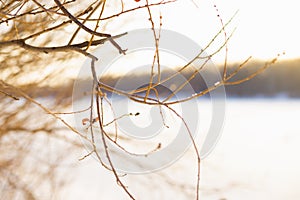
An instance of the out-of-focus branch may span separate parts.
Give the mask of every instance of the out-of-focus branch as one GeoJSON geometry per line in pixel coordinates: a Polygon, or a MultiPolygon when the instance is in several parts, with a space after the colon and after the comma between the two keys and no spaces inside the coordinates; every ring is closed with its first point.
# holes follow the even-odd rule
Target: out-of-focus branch
{"type": "Polygon", "coordinates": [[[62,11],[64,13],[75,23],[81,28],[87,32],[97,36],[104,37],[111,37],[111,35],[109,34],[97,32],[94,31],[84,25],[74,16],[61,4],[59,0],[54,0],[57,5],[62,11]]]}
{"type": "Polygon", "coordinates": [[[0,89],[0,93],[4,94],[4,95],[9,97],[15,100],[19,100],[19,98],[14,96],[13,95],[1,90],[0,89]]]}
{"type": "Polygon", "coordinates": [[[94,35],[102,37],[107,37],[108,39],[112,44],[114,46],[119,50],[119,52],[124,54],[125,56],[125,51],[127,50],[123,50],[114,40],[111,36],[110,34],[102,33],[95,31],[87,27],[83,24],[75,17],[61,4],[59,0],[54,0],[55,2],[62,11],[75,23],[82,29],[91,34],[94,35]]]}
{"type": "MultiPolygon", "coordinates": [[[[89,44],[89,42],[87,41],[81,43],[66,45],[62,46],[46,47],[39,47],[27,44],[23,39],[17,39],[19,40],[14,40],[2,42],[0,42],[0,48],[7,47],[7,46],[16,45],[27,50],[32,51],[45,53],[60,52],[75,51],[80,53],[86,56],[89,56],[89,53],[81,49],[87,47],[89,44]]],[[[98,40],[94,40],[91,42],[91,46],[96,46],[102,44],[107,41],[109,40],[109,38],[106,38],[98,40]]],[[[114,38],[118,38],[123,36],[127,34],[128,33],[124,33],[122,34],[111,37],[114,38]]]]}
{"type": "MultiPolygon", "coordinates": [[[[132,8],[125,10],[120,11],[119,13],[115,14],[105,17],[103,17],[99,19],[86,19],[86,21],[90,21],[105,20],[111,19],[117,17],[119,17],[121,15],[135,11],[141,9],[150,7],[155,6],[159,6],[165,4],[173,3],[177,1],[178,0],[172,0],[168,1],[163,1],[156,3],[147,4],[145,5],[132,8]]],[[[85,20],[79,17],[78,19],[83,20],[85,20]]]]}

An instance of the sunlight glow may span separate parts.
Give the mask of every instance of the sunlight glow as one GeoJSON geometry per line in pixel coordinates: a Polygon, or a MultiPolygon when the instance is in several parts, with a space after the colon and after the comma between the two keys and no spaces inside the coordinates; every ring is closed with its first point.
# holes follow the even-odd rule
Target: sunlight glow
{"type": "MultiPolygon", "coordinates": [[[[255,58],[260,59],[271,59],[279,53],[286,52],[285,58],[295,58],[300,56],[299,47],[296,45],[299,40],[300,30],[297,26],[300,17],[299,8],[300,2],[295,0],[279,1],[273,1],[269,0],[261,1],[256,0],[248,1],[227,0],[225,1],[218,0],[213,1],[194,0],[198,5],[197,9],[192,2],[186,1],[180,1],[171,6],[166,6],[162,12],[164,16],[163,27],[169,29],[174,30],[187,35],[197,41],[203,46],[208,42],[221,27],[220,21],[217,16],[219,14],[225,24],[238,9],[240,11],[227,30],[229,35],[235,26],[237,29],[229,43],[229,61],[239,61],[244,59],[251,55],[255,58]],[[219,13],[215,12],[214,4],[218,7],[219,13]]],[[[213,58],[219,63],[225,55],[219,55],[213,58]]],[[[220,41],[225,40],[222,37],[220,41]]]]}

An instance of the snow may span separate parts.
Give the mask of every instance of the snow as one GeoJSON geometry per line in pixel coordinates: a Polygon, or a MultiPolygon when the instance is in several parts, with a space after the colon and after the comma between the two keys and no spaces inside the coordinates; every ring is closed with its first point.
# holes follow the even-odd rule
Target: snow
{"type": "MultiPolygon", "coordinates": [[[[300,100],[296,99],[227,99],[226,119],[222,136],[213,152],[206,158],[202,160],[200,192],[201,198],[206,200],[225,199],[261,200],[270,199],[275,200],[300,198],[300,155],[300,125],[299,121],[300,109],[300,100]]],[[[181,199],[193,199],[194,191],[190,189],[185,196],[182,190],[175,186],[180,183],[187,186],[195,184],[195,159],[192,149],[182,158],[169,168],[155,174],[126,176],[124,179],[133,193],[140,199],[170,199],[174,198],[181,199]],[[172,184],[168,184],[157,177],[162,177],[158,173],[165,174],[172,178],[172,184]]],[[[118,187],[112,174],[101,167],[99,163],[92,158],[87,158],[86,160],[79,162],[74,174],[72,183],[64,189],[61,199],[92,199],[128,199],[125,193],[118,187]]],[[[199,100],[199,105],[208,116],[211,109],[209,99],[199,100]]],[[[203,120],[203,126],[208,127],[210,120],[203,120]]]]}

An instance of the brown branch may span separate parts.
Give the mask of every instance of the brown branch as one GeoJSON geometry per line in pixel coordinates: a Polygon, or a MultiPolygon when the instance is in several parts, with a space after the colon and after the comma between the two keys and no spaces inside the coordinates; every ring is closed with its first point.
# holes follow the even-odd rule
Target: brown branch
{"type": "MultiPolygon", "coordinates": [[[[119,16],[124,14],[126,13],[130,13],[130,12],[145,8],[149,7],[162,5],[164,4],[173,3],[177,1],[178,0],[171,0],[169,1],[161,1],[157,3],[153,3],[148,5],[147,4],[143,6],[140,6],[133,8],[125,10],[122,9],[122,11],[116,14],[111,15],[111,16],[100,18],[101,21],[102,20],[107,20],[115,17],[119,17],[119,16]]],[[[87,19],[87,21],[95,21],[100,20],[98,19],[87,19]]],[[[83,18],[79,18],[77,19],[84,20],[83,18]]]]}
{"type": "Polygon", "coordinates": [[[0,84],[4,86],[12,89],[18,93],[24,98],[30,102],[34,104],[40,108],[46,113],[51,115],[56,119],[60,121],[70,130],[78,135],[84,139],[89,141],[89,139],[74,128],[63,119],[56,114],[50,110],[34,99],[32,98],[20,89],[13,86],[1,80],[0,79],[0,84]]]}
{"type": "Polygon", "coordinates": [[[236,81],[228,82],[226,81],[228,80],[233,77],[231,75],[230,78],[226,79],[225,85],[237,85],[247,81],[250,80],[255,77],[259,74],[260,74],[264,71],[271,65],[276,63],[278,59],[279,55],[277,57],[272,60],[268,62],[266,62],[264,66],[257,70],[253,73],[242,79],[236,81]]]}
{"type": "Polygon", "coordinates": [[[91,62],[91,67],[93,76],[93,80],[95,88],[92,89],[96,89],[96,101],[97,115],[99,120],[98,121],[100,129],[102,141],[107,160],[108,160],[109,164],[118,184],[120,185],[130,198],[134,200],[135,199],[132,195],[128,190],[127,188],[120,179],[119,175],[118,175],[110,157],[110,155],[108,151],[108,148],[105,137],[105,131],[103,128],[102,118],[101,117],[99,103],[99,97],[98,93],[101,93],[101,90],[98,84],[98,81],[94,65],[95,61],[93,58],[91,62]]]}
{"type": "MultiPolygon", "coordinates": [[[[65,21],[57,25],[46,29],[33,34],[28,36],[22,39],[27,40],[33,38],[46,33],[52,31],[61,27],[67,24],[72,23],[72,20],[67,20],[69,21],[65,21]]],[[[77,17],[79,17],[86,14],[91,11],[90,7],[89,7],[86,9],[81,13],[76,16],[77,17]]]]}
{"type": "Polygon", "coordinates": [[[169,106],[165,104],[164,106],[165,106],[170,110],[181,120],[185,127],[187,131],[189,136],[192,143],[192,145],[196,154],[197,160],[197,173],[196,190],[196,200],[199,200],[199,196],[200,182],[200,164],[201,160],[199,151],[197,145],[189,128],[189,127],[186,122],[184,118],[177,112],[172,108],[169,106]]]}
{"type": "Polygon", "coordinates": [[[4,95],[9,97],[15,100],[19,100],[19,98],[12,95],[4,91],[0,90],[0,93],[4,94],[4,95]]]}
{"type": "MultiPolygon", "coordinates": [[[[160,67],[159,50],[159,44],[160,36],[161,35],[157,36],[155,28],[155,24],[153,20],[152,14],[150,9],[148,0],[146,0],[146,4],[149,17],[149,20],[151,24],[151,28],[152,30],[155,43],[155,52],[153,58],[151,69],[150,79],[149,82],[148,86],[144,100],[145,101],[146,101],[153,84],[154,72],[154,68],[155,62],[157,63],[158,67],[158,78],[157,82],[160,83],[160,75],[161,77],[160,71],[160,67]]],[[[160,28],[161,30],[161,27],[160,28]]]]}
{"type": "MultiPolygon", "coordinates": [[[[87,41],[80,43],[69,45],[60,46],[46,47],[40,47],[27,44],[24,40],[25,39],[17,39],[19,40],[14,40],[2,42],[0,42],[0,48],[2,48],[8,46],[15,45],[20,46],[20,47],[30,51],[41,52],[48,54],[48,53],[59,52],[64,52],[73,51],[78,52],[84,55],[89,57],[93,57],[92,55],[81,49],[86,47],[89,45],[89,41],[87,41]]],[[[92,41],[91,46],[96,46],[102,44],[110,39],[108,38],[103,38],[105,39],[96,40],[92,41]]],[[[114,38],[118,38],[123,36],[128,33],[125,33],[111,37],[114,38]]]]}
{"type": "MultiPolygon", "coordinates": [[[[52,12],[52,10],[58,8],[58,6],[52,6],[52,7],[37,11],[39,8],[40,7],[34,8],[21,14],[12,16],[12,17],[5,19],[0,21],[0,24],[10,22],[8,21],[15,20],[26,15],[35,15],[40,14],[46,12],[44,11],[52,12]]],[[[69,0],[71,1],[67,1],[62,4],[64,5],[69,4],[74,2],[77,0],[69,0]]],[[[53,13],[57,14],[59,13],[55,12],[53,13]]]]}
{"type": "Polygon", "coordinates": [[[87,27],[77,20],[77,18],[70,13],[63,5],[64,4],[61,4],[59,0],[54,0],[54,1],[64,14],[66,14],[70,19],[71,20],[75,23],[81,28],[87,32],[97,36],[104,37],[111,37],[111,35],[109,34],[104,33],[96,32],[87,27]]]}
{"type": "MultiPolygon", "coordinates": [[[[92,10],[88,15],[82,22],[82,24],[85,24],[87,20],[88,19],[90,18],[102,3],[102,1],[100,1],[99,3],[98,1],[98,5],[97,3],[94,9],[92,9],[92,10]]],[[[82,28],[78,27],[77,28],[73,34],[68,44],[72,44],[73,41],[80,30],[82,28]]],[[[94,5],[92,4],[88,7],[93,8],[90,6],[94,5]]],[[[78,18],[79,20],[79,17],[78,18]]]]}
{"type": "Polygon", "coordinates": [[[55,2],[62,11],[64,13],[68,16],[70,20],[71,20],[75,23],[82,29],[91,34],[94,35],[102,37],[106,37],[112,44],[114,46],[119,50],[119,53],[121,53],[125,55],[126,50],[123,50],[113,39],[110,34],[102,33],[94,31],[91,29],[87,27],[83,24],[75,17],[61,4],[59,0],[54,0],[55,2]]]}

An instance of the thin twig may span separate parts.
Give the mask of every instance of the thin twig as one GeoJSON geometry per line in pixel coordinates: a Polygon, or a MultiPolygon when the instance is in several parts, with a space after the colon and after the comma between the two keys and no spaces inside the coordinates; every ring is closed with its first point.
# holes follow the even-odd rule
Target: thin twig
{"type": "Polygon", "coordinates": [[[123,50],[114,40],[111,36],[110,34],[102,33],[94,31],[91,29],[87,27],[83,24],[75,17],[61,4],[59,0],[54,0],[55,2],[62,11],[64,13],[68,16],[70,20],[71,20],[75,23],[82,29],[91,34],[94,35],[102,37],[106,37],[112,44],[115,47],[119,50],[119,52],[125,55],[126,54],[125,51],[127,50],[123,50]]]}

